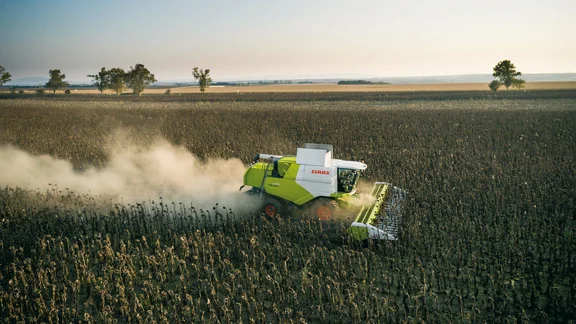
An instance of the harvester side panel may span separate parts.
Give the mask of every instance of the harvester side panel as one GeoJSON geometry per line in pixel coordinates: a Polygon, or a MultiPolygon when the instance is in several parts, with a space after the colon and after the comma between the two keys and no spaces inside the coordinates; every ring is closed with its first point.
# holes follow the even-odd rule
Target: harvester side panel
{"type": "Polygon", "coordinates": [[[268,166],[268,176],[272,176],[272,167],[267,164],[269,163],[257,163],[247,169],[244,175],[244,185],[253,187],[260,188],[262,184],[262,181],[266,173],[266,169],[268,166]]]}
{"type": "Polygon", "coordinates": [[[296,180],[296,182],[306,189],[315,197],[329,197],[337,188],[332,185],[337,183],[336,180],[337,177],[334,168],[330,168],[306,165],[301,165],[296,180]]]}
{"type": "Polygon", "coordinates": [[[311,193],[299,184],[293,180],[280,178],[267,177],[265,181],[264,189],[266,193],[275,196],[279,197],[288,201],[292,202],[297,205],[301,205],[306,203],[315,198],[311,193]]]}

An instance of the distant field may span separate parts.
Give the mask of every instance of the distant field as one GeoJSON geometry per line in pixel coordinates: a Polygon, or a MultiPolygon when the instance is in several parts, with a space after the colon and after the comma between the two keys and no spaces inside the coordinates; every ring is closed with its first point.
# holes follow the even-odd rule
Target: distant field
{"type": "MultiPolygon", "coordinates": [[[[385,84],[363,85],[347,85],[325,84],[303,84],[281,85],[254,86],[244,87],[212,87],[207,90],[209,92],[307,92],[376,92],[380,91],[384,92],[391,91],[397,92],[410,91],[460,91],[483,90],[489,90],[486,83],[448,83],[446,84],[385,84]]],[[[525,89],[531,90],[536,89],[576,89],[576,81],[574,82],[528,82],[525,89]]],[[[192,93],[199,92],[198,87],[184,87],[180,88],[173,88],[171,93],[192,93]]],[[[158,91],[165,92],[165,90],[150,89],[149,92],[158,91]]]]}
{"type": "MultiPolygon", "coordinates": [[[[418,91],[484,91],[489,90],[486,83],[446,83],[442,84],[390,84],[356,85],[316,84],[263,85],[245,86],[238,87],[238,86],[225,87],[221,86],[214,86],[207,89],[206,93],[250,93],[293,92],[395,92],[418,91]]],[[[576,81],[564,81],[560,82],[527,82],[525,90],[533,90],[576,89],[576,81]]],[[[200,93],[198,87],[176,87],[171,89],[171,94],[200,93]]],[[[72,89],[73,93],[78,94],[98,94],[99,92],[94,88],[86,89],[72,89]]],[[[144,93],[149,94],[163,94],[169,87],[164,88],[147,88],[144,93]]],[[[26,89],[24,93],[33,93],[34,89],[26,89]]],[[[104,92],[108,94],[114,94],[109,90],[104,92]]],[[[129,89],[123,93],[132,93],[129,89]]],[[[5,89],[0,92],[7,92],[7,89],[5,89]]],[[[63,90],[57,92],[63,94],[63,90]]]]}

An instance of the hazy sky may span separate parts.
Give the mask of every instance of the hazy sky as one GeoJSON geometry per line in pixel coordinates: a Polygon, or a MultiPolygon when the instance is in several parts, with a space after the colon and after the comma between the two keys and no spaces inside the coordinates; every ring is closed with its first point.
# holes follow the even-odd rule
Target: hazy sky
{"type": "Polygon", "coordinates": [[[510,59],[522,73],[547,73],[576,72],[576,0],[481,0],[407,0],[401,1],[365,0],[164,0],[0,0],[0,62],[12,75],[12,79],[39,76],[48,77],[48,69],[60,68],[70,82],[87,80],[86,75],[97,72],[101,67],[121,67],[126,70],[137,63],[142,63],[160,80],[192,79],[191,71],[194,66],[211,69],[213,80],[268,78],[278,79],[304,77],[371,77],[416,76],[491,73],[492,68],[499,60],[510,59]]]}

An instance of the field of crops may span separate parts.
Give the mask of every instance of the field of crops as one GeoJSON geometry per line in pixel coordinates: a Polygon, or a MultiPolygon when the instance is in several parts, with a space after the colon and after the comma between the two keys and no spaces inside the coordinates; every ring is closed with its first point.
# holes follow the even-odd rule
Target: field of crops
{"type": "MultiPolygon", "coordinates": [[[[391,182],[408,192],[400,241],[368,245],[348,239],[342,224],[286,219],[275,221],[225,208],[227,200],[209,209],[195,208],[194,197],[182,204],[155,197],[139,204],[118,204],[111,198],[103,198],[52,183],[47,188],[18,188],[0,183],[0,319],[4,322],[231,322],[235,323],[296,322],[321,323],[378,322],[478,322],[489,321],[548,322],[574,322],[576,307],[576,94],[572,91],[533,94],[529,91],[506,98],[484,93],[437,95],[343,95],[274,94],[242,100],[232,96],[197,97],[193,100],[140,99],[56,98],[0,98],[0,163],[7,158],[7,145],[35,156],[45,154],[70,162],[75,172],[107,167],[110,160],[110,135],[118,132],[140,147],[152,146],[159,137],[190,152],[202,160],[238,158],[248,164],[255,153],[293,154],[298,146],[308,142],[333,144],[336,158],[367,161],[366,179],[391,182]]],[[[194,179],[187,179],[199,187],[208,185],[194,179]]],[[[207,163],[204,167],[218,169],[219,165],[207,163]]],[[[18,174],[17,169],[0,172],[18,174]]]]}

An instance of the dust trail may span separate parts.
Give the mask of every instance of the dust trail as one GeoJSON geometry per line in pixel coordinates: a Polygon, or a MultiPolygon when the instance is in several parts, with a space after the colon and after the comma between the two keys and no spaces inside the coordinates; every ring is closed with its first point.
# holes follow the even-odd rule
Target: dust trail
{"type": "Polygon", "coordinates": [[[0,147],[0,186],[18,187],[29,190],[51,190],[55,185],[61,190],[68,189],[80,194],[116,196],[121,203],[133,203],[161,198],[166,202],[182,202],[191,204],[197,208],[211,208],[218,202],[220,206],[245,210],[254,206],[238,190],[242,182],[245,167],[239,159],[214,159],[203,162],[183,147],[176,147],[164,140],[156,140],[152,145],[145,147],[129,145],[109,149],[111,158],[103,169],[90,168],[82,172],[76,172],[70,162],[45,155],[35,156],[11,146],[0,147]]]}

